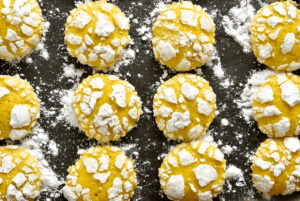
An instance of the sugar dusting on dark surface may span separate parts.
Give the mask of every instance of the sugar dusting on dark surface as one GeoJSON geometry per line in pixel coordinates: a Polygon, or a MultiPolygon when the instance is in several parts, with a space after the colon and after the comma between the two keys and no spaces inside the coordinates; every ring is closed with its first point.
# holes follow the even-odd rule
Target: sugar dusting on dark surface
{"type": "MultiPolygon", "coordinates": [[[[16,75],[31,82],[41,101],[41,116],[36,127],[29,136],[20,142],[14,142],[34,152],[42,151],[40,162],[44,160],[49,163],[48,170],[53,170],[56,175],[54,186],[48,183],[39,200],[65,200],[60,193],[69,166],[75,163],[84,149],[97,145],[97,141],[89,139],[75,126],[76,122],[71,118],[70,99],[74,90],[83,78],[95,73],[92,68],[83,65],[68,55],[64,41],[64,25],[69,12],[83,1],[68,0],[60,1],[52,0],[39,0],[43,12],[46,29],[40,44],[35,52],[27,58],[16,64],[10,64],[0,60],[1,74],[16,75]]],[[[243,53],[243,48],[229,36],[225,32],[222,24],[223,16],[228,14],[230,9],[240,4],[239,0],[225,1],[221,0],[197,0],[193,3],[203,6],[213,19],[216,25],[216,52],[211,63],[192,72],[200,75],[209,80],[212,87],[217,96],[217,105],[218,109],[216,117],[209,129],[206,139],[213,140],[225,154],[227,166],[231,168],[222,194],[214,200],[227,201],[242,201],[263,200],[252,186],[250,165],[252,156],[259,145],[266,137],[259,131],[253,119],[247,117],[244,111],[250,103],[243,104],[246,95],[245,88],[250,87],[251,76],[266,68],[257,63],[253,53],[243,53]]],[[[129,47],[125,57],[108,72],[127,80],[134,85],[143,102],[143,113],[137,126],[120,141],[110,143],[121,148],[136,161],[136,170],[139,184],[133,200],[142,200],[149,201],[168,200],[159,188],[158,169],[164,157],[177,142],[167,140],[156,126],[152,111],[152,100],[158,86],[165,81],[176,74],[161,65],[154,58],[151,42],[151,31],[152,25],[158,13],[168,1],[156,0],[152,1],[144,0],[135,1],[125,0],[111,1],[121,8],[130,19],[131,26],[130,33],[133,42],[129,47]]],[[[272,198],[272,200],[297,200],[297,194],[280,198],[272,198]]],[[[263,5],[263,1],[248,1],[257,10],[263,5]]],[[[1,145],[13,143],[4,140],[1,145]]]]}

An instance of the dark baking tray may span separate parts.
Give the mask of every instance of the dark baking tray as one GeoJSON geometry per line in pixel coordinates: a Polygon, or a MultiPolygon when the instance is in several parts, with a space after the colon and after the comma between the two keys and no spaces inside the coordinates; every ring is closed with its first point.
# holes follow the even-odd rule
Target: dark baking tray
{"type": "MultiPolygon", "coordinates": [[[[219,12],[214,21],[217,27],[216,34],[216,47],[219,53],[225,75],[223,79],[216,78],[211,67],[202,66],[203,77],[208,80],[217,96],[217,103],[220,113],[214,120],[209,129],[216,141],[221,140],[224,145],[238,146],[236,150],[226,158],[228,164],[233,164],[243,170],[246,185],[241,187],[235,186],[236,181],[227,181],[222,194],[214,200],[227,201],[253,201],[262,199],[252,186],[249,155],[253,155],[260,143],[267,137],[259,131],[255,122],[248,124],[241,115],[240,110],[234,102],[241,94],[245,83],[253,70],[265,69],[266,67],[258,63],[252,53],[246,54],[242,52],[242,48],[230,37],[226,35],[221,24],[223,15],[227,15],[230,8],[239,4],[239,0],[199,0],[193,2],[207,9],[209,13],[217,8],[219,12]],[[226,90],[220,85],[229,75],[234,84],[226,90]],[[225,128],[221,126],[221,118],[228,118],[231,124],[225,128]],[[242,134],[243,138],[237,139],[236,134],[242,134]],[[224,104],[228,106],[224,109],[220,109],[224,104]],[[232,190],[228,190],[231,185],[232,190]]],[[[41,116],[38,122],[49,134],[49,138],[55,141],[59,148],[59,156],[52,156],[45,148],[44,153],[53,170],[63,179],[67,176],[67,170],[79,157],[77,148],[84,149],[97,144],[94,140],[89,139],[76,128],[72,127],[66,122],[60,121],[54,126],[59,110],[62,106],[59,102],[61,95],[52,91],[56,89],[69,89],[73,87],[74,80],[66,78],[60,79],[63,72],[63,63],[74,64],[76,68],[85,70],[80,80],[94,73],[91,67],[82,65],[68,55],[64,42],[64,27],[68,13],[76,6],[74,0],[43,0],[39,2],[45,19],[51,23],[49,31],[46,35],[45,45],[50,57],[48,61],[39,56],[39,52],[35,52],[30,56],[33,60],[32,64],[22,61],[13,65],[1,60],[0,65],[0,71],[1,75],[7,74],[12,75],[18,74],[30,82],[35,88],[40,87],[38,94],[46,109],[57,111],[51,116],[41,110],[41,116]]],[[[160,190],[158,171],[163,158],[163,154],[167,153],[171,147],[178,143],[173,141],[168,141],[156,126],[152,113],[144,113],[134,129],[118,142],[111,143],[117,146],[124,146],[134,143],[136,147],[127,151],[127,155],[135,159],[137,175],[139,184],[133,200],[153,201],[168,200],[160,190]]],[[[133,63],[120,68],[121,77],[134,85],[143,102],[143,107],[152,110],[152,100],[164,71],[154,57],[150,41],[142,41],[137,31],[141,24],[131,23],[130,35],[134,39],[135,43],[132,48],[138,47],[139,51],[133,63]],[[150,50],[150,54],[146,52],[150,50]]],[[[158,2],[157,0],[120,0],[113,2],[118,6],[129,16],[131,14],[142,23],[149,18],[150,13],[158,2]]],[[[299,192],[292,195],[273,198],[272,200],[289,201],[300,201],[300,196],[299,192]]],[[[43,192],[39,200],[65,200],[62,196],[55,198],[50,197],[50,192],[43,192]]],[[[252,4],[258,9],[259,5],[257,0],[253,0],[252,4]]],[[[165,80],[176,74],[170,72],[165,80]]],[[[5,141],[1,141],[1,145],[5,145],[5,141]]]]}

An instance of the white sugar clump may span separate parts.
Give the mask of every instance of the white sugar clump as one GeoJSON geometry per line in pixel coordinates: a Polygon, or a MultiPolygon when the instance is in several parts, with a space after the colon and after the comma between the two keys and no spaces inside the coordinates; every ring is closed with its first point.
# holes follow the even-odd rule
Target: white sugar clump
{"type": "Polygon", "coordinates": [[[289,80],[284,83],[280,85],[281,92],[281,96],[284,101],[292,107],[300,103],[300,93],[297,85],[292,82],[292,81],[289,80]]]}
{"type": "Polygon", "coordinates": [[[255,13],[255,8],[251,5],[249,0],[241,0],[239,6],[236,6],[230,9],[228,15],[223,16],[223,19],[222,24],[224,28],[226,33],[230,36],[243,47],[243,52],[247,53],[251,52],[252,48],[251,48],[250,27],[253,18],[255,13]]]}
{"type": "Polygon", "coordinates": [[[19,128],[24,126],[28,126],[31,122],[31,116],[29,111],[29,107],[26,105],[15,105],[11,111],[11,116],[10,125],[14,128],[19,128]]]}
{"type": "Polygon", "coordinates": [[[172,175],[169,180],[167,184],[166,191],[165,193],[168,195],[173,197],[177,199],[182,199],[184,196],[184,187],[185,187],[184,183],[184,179],[182,175],[172,175]]]}
{"type": "Polygon", "coordinates": [[[216,180],[218,175],[216,169],[209,165],[203,164],[200,165],[194,169],[193,170],[200,186],[203,187],[216,180]]]}

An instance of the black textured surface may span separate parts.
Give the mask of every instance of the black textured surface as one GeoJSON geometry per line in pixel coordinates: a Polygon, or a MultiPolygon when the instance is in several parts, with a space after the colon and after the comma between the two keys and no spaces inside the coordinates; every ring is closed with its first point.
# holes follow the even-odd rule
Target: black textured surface
{"type": "MultiPolygon", "coordinates": [[[[233,151],[231,155],[226,157],[228,164],[233,164],[242,169],[247,185],[240,187],[235,186],[235,181],[227,181],[223,192],[216,200],[239,201],[262,200],[261,196],[251,192],[256,192],[252,185],[249,159],[247,153],[253,154],[256,149],[266,136],[259,131],[254,121],[250,125],[240,116],[240,110],[233,101],[239,98],[247,79],[253,70],[266,68],[257,63],[253,53],[248,54],[242,53],[242,48],[230,37],[226,35],[221,24],[222,15],[227,15],[230,8],[239,4],[239,0],[198,0],[193,2],[207,9],[208,13],[218,8],[218,14],[214,21],[217,27],[216,34],[216,47],[220,56],[223,69],[225,73],[224,79],[217,78],[214,74],[212,68],[206,66],[202,67],[203,75],[210,83],[217,96],[217,103],[220,113],[211,125],[209,129],[216,141],[221,140],[224,145],[235,145],[238,149],[233,151]],[[221,84],[227,77],[235,82],[228,89],[224,89],[221,84]],[[231,125],[223,128],[220,123],[222,118],[226,118],[230,121],[231,125]],[[237,138],[237,134],[242,134],[242,138],[237,138]],[[229,183],[233,190],[229,191],[229,183]],[[222,109],[225,103],[227,107],[222,109]],[[255,195],[250,197],[249,193],[255,195]]],[[[84,69],[82,79],[93,73],[92,68],[82,65],[68,55],[64,42],[64,25],[69,11],[75,7],[74,0],[43,0],[40,4],[45,19],[51,23],[49,31],[46,35],[45,45],[51,58],[47,61],[36,52],[29,56],[34,60],[32,64],[22,61],[14,65],[0,60],[0,73],[12,75],[19,74],[23,78],[29,81],[35,88],[39,87],[39,97],[44,105],[43,109],[50,110],[62,108],[56,89],[70,89],[75,84],[67,78],[60,79],[63,72],[63,64],[74,64],[75,68],[84,69]]],[[[152,113],[148,114],[144,113],[139,121],[138,126],[118,142],[111,143],[120,147],[132,143],[138,146],[126,154],[136,160],[136,167],[139,184],[134,200],[152,201],[167,200],[160,191],[158,176],[158,169],[162,161],[161,153],[167,153],[170,147],[177,143],[168,141],[156,126],[152,113]]],[[[155,6],[158,0],[120,0],[115,2],[129,17],[130,13],[139,20],[138,24],[131,23],[130,35],[136,43],[131,47],[140,49],[133,63],[120,68],[121,77],[134,85],[143,102],[143,106],[152,110],[152,100],[163,72],[162,68],[155,60],[150,41],[143,42],[138,34],[136,29],[149,18],[149,14],[155,6]],[[137,74],[142,75],[140,79],[137,74]]],[[[65,178],[67,174],[67,168],[74,163],[79,157],[77,153],[78,148],[87,148],[97,143],[93,140],[89,139],[76,128],[72,127],[65,122],[59,121],[55,127],[52,123],[56,121],[57,112],[50,116],[41,111],[41,116],[38,122],[49,134],[49,138],[54,140],[58,145],[60,154],[56,157],[45,151],[46,158],[50,163],[52,168],[61,178],[65,178]]],[[[298,193],[294,195],[271,199],[284,201],[293,200],[300,200],[298,193]]],[[[39,200],[45,200],[49,197],[49,193],[44,192],[39,200]]],[[[64,200],[63,196],[49,199],[53,200],[64,200]]],[[[175,73],[169,73],[168,78],[172,77],[175,73]]],[[[255,7],[259,8],[258,4],[254,1],[255,7]]]]}

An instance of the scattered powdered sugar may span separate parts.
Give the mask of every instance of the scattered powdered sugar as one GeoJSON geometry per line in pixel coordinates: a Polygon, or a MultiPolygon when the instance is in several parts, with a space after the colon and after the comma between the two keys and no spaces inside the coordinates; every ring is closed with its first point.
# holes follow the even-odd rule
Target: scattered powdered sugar
{"type": "Polygon", "coordinates": [[[234,165],[230,165],[227,167],[226,174],[227,183],[228,185],[230,180],[234,180],[236,181],[235,184],[236,187],[242,187],[246,185],[245,179],[242,170],[234,165]]]}
{"type": "Polygon", "coordinates": [[[265,83],[268,78],[277,74],[276,72],[268,69],[264,70],[255,72],[249,77],[242,93],[240,99],[234,100],[234,101],[241,110],[242,114],[242,115],[247,122],[251,124],[252,112],[252,104],[253,96],[260,86],[264,83],[265,83]]]}
{"type": "Polygon", "coordinates": [[[221,126],[228,126],[229,124],[229,123],[228,119],[224,118],[222,119],[221,120],[221,126]]]}
{"type": "Polygon", "coordinates": [[[228,15],[223,16],[223,20],[222,23],[226,33],[230,36],[243,47],[243,52],[248,53],[252,51],[251,47],[250,28],[251,23],[253,18],[255,14],[255,10],[253,6],[251,4],[251,0],[241,0],[239,6],[236,6],[230,9],[228,15]]]}
{"type": "Polygon", "coordinates": [[[61,109],[57,118],[58,121],[64,121],[68,123],[72,126],[80,128],[75,115],[72,107],[73,99],[74,99],[73,96],[75,89],[74,87],[73,89],[69,90],[63,90],[62,93],[63,94],[61,97],[60,102],[63,106],[61,109]]]}
{"type": "Polygon", "coordinates": [[[45,44],[46,38],[46,36],[49,30],[50,26],[51,25],[49,21],[44,21],[43,24],[43,33],[40,41],[41,42],[37,45],[36,50],[40,53],[38,54],[46,60],[50,59],[49,58],[49,54],[47,50],[47,48],[45,44]]]}
{"type": "Polygon", "coordinates": [[[207,66],[212,68],[215,76],[219,78],[219,79],[223,78],[225,73],[224,72],[222,68],[221,60],[218,53],[216,49],[215,50],[211,60],[207,65],[207,66]]]}
{"type": "Polygon", "coordinates": [[[229,155],[235,150],[237,150],[237,147],[235,146],[226,145],[221,148],[221,149],[224,154],[229,155]]]}
{"type": "MultiPolygon", "coordinates": [[[[104,70],[102,71],[107,72],[113,70],[115,72],[119,72],[120,68],[126,66],[127,66],[132,63],[135,59],[136,55],[136,51],[138,51],[137,49],[135,52],[135,50],[129,47],[127,48],[126,48],[124,53],[112,67],[111,66],[108,70],[104,70]]],[[[131,45],[134,45],[133,39],[131,42],[131,45]]]]}

